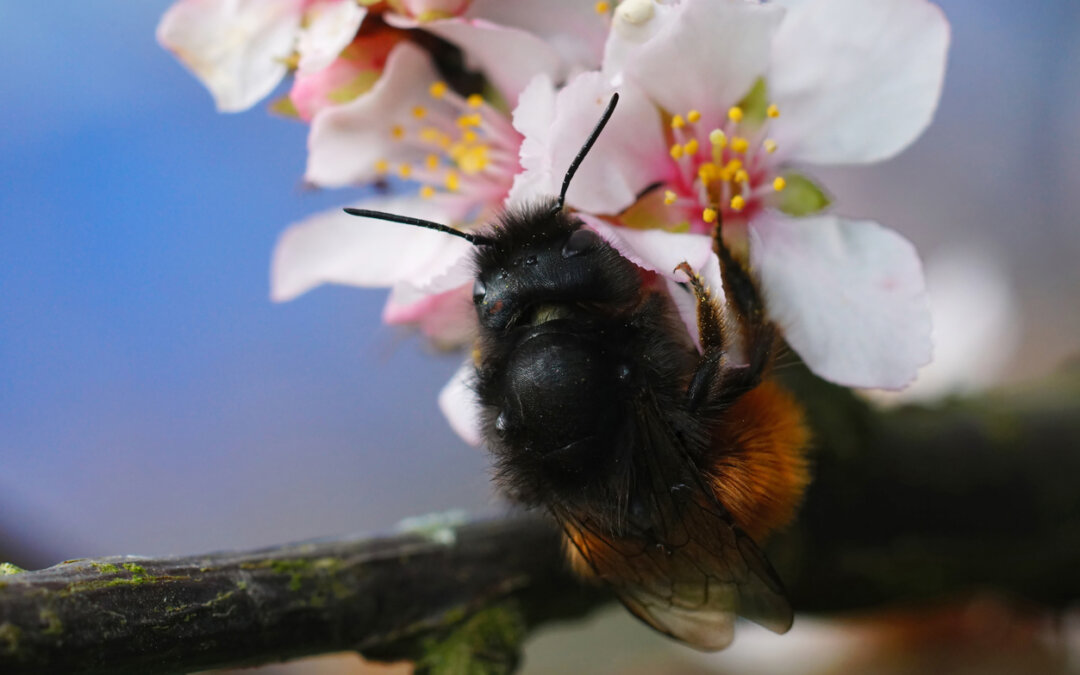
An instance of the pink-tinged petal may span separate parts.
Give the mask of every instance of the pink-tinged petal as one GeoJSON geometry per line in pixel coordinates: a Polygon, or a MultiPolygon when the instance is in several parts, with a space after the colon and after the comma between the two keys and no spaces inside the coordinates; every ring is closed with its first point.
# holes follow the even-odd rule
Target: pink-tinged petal
{"type": "Polygon", "coordinates": [[[390,30],[381,30],[356,38],[329,66],[314,72],[297,71],[289,97],[302,120],[311,121],[318,112],[325,108],[344,104],[369,91],[379,79],[392,48],[404,38],[402,32],[390,30]]]}
{"type": "Polygon", "coordinates": [[[567,69],[555,48],[539,37],[521,29],[503,26],[480,19],[460,19],[456,18],[428,22],[422,25],[424,29],[462,48],[470,68],[481,70],[511,105],[515,105],[521,92],[536,74],[545,74],[560,82],[565,77],[567,69]]]}
{"type": "MultiPolygon", "coordinates": [[[[673,167],[668,157],[661,119],[654,106],[634,84],[626,83],[619,89],[620,99],[614,114],[576,174],[567,194],[567,203],[579,209],[594,213],[617,213],[634,203],[639,193],[651,184],[672,178],[673,167]]],[[[526,172],[513,194],[515,202],[558,195],[566,171],[600,118],[615,91],[600,72],[581,73],[571,80],[555,97],[553,115],[546,114],[551,100],[543,93],[542,80],[532,82],[515,113],[514,124],[525,136],[521,149],[521,162],[526,172]],[[527,194],[524,185],[534,194],[527,194]]]]}
{"type": "MultiPolygon", "coordinates": [[[[271,298],[276,301],[287,301],[323,283],[336,283],[367,287],[381,287],[404,283],[433,292],[448,290],[471,280],[471,246],[462,239],[427,229],[348,215],[339,209],[315,215],[287,229],[279,240],[274,253],[271,271],[271,298]]],[[[364,201],[362,207],[441,222],[453,222],[458,213],[437,199],[423,200],[416,198],[395,197],[364,201]]]]}
{"type": "Polygon", "coordinates": [[[443,293],[426,294],[406,285],[398,285],[392,289],[383,313],[383,322],[393,325],[415,325],[440,348],[452,349],[469,344],[475,338],[477,327],[476,311],[472,299],[472,284],[468,283],[443,293]]]}
{"type": "Polygon", "coordinates": [[[897,233],[871,221],[842,219],[830,216],[790,219],[771,212],[749,222],[751,266],[759,275],[767,311],[783,331],[788,342],[814,372],[824,378],[851,387],[901,389],[914,379],[918,368],[931,360],[930,317],[921,264],[913,245],[897,233]]]}
{"type": "Polygon", "coordinates": [[[745,96],[755,81],[765,73],[768,66],[773,35],[785,11],[780,7],[737,0],[687,0],[676,6],[675,13],[655,34],[625,56],[623,63],[624,74],[635,81],[659,104],[669,112],[683,114],[694,108],[702,113],[701,124],[705,129],[718,123],[729,107],[745,96]]]}
{"type": "Polygon", "coordinates": [[[337,187],[372,180],[377,177],[376,163],[381,159],[389,160],[392,164],[417,162],[426,155],[422,148],[393,139],[392,129],[399,120],[408,119],[414,106],[430,104],[427,87],[437,79],[437,74],[426,52],[408,42],[396,45],[390,55],[382,76],[369,92],[343,105],[326,110],[314,119],[308,141],[309,153],[306,180],[323,187],[337,187]]]}
{"type": "Polygon", "coordinates": [[[465,18],[478,18],[509,27],[522,29],[539,37],[552,46],[568,66],[588,69],[599,67],[608,30],[608,21],[595,11],[594,3],[581,0],[497,0],[473,0],[465,14],[465,18]]]}
{"type": "Polygon", "coordinates": [[[710,258],[715,259],[710,236],[685,233],[673,233],[661,230],[638,230],[615,226],[586,214],[578,214],[588,227],[594,230],[623,256],[640,267],[655,272],[665,278],[680,282],[686,281],[685,275],[674,269],[684,261],[715,285],[714,291],[720,300],[723,296],[722,285],[714,283],[719,279],[719,266],[713,268],[710,258]]]}
{"type": "Polygon", "coordinates": [[[464,441],[474,446],[480,446],[483,441],[480,419],[480,408],[473,388],[475,380],[475,367],[471,361],[466,361],[441,391],[438,400],[439,406],[451,427],[464,441]]]}
{"type": "Polygon", "coordinates": [[[367,9],[362,7],[352,0],[329,0],[312,4],[306,11],[307,24],[298,35],[297,49],[299,56],[298,70],[304,74],[318,71],[329,66],[353,39],[367,13],[367,9]]]}
{"type": "Polygon", "coordinates": [[[929,125],[942,91],[950,29],[940,8],[924,0],[815,0],[789,10],[774,40],[772,69],[768,80],[771,98],[778,104],[781,114],[773,123],[771,133],[786,159],[823,164],[874,162],[891,157],[909,145],[929,125]]]}
{"type": "Polygon", "coordinates": [[[160,44],[168,49],[198,77],[211,93],[220,112],[236,112],[248,109],[271,92],[287,72],[286,60],[292,53],[300,25],[303,0],[235,0],[231,2],[216,0],[182,0],[172,6],[163,17],[157,28],[157,38],[160,44]]]}

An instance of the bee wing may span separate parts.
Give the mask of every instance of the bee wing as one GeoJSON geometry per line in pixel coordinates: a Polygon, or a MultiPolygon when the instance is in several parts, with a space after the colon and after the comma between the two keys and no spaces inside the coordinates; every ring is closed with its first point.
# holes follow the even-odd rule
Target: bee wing
{"type": "Polygon", "coordinates": [[[778,575],[749,536],[745,534],[699,478],[688,453],[656,410],[642,410],[637,417],[648,442],[636,473],[640,484],[636,489],[654,524],[640,528],[629,522],[618,535],[586,514],[556,512],[572,545],[598,576],[606,582],[630,611],[657,630],[702,650],[721,650],[732,641],[736,613],[778,633],[787,632],[794,617],[778,575]]]}

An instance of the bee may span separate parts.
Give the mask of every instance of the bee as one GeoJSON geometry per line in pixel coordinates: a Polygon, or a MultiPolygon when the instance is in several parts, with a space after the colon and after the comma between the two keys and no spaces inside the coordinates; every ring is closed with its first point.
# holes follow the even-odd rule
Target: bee
{"type": "Polygon", "coordinates": [[[659,631],[702,650],[720,650],[732,641],[736,613],[781,634],[794,619],[780,579],[756,543],[792,518],[808,480],[803,450],[808,440],[801,410],[789,394],[767,378],[777,340],[775,327],[764,318],[762,302],[753,278],[728,250],[717,228],[714,238],[731,319],[702,278],[684,262],[679,269],[689,277],[684,290],[694,296],[701,351],[689,335],[661,278],[635,265],[563,206],[574,174],[615,110],[617,93],[565,174],[560,195],[530,207],[504,212],[497,222],[477,232],[464,232],[438,223],[365,209],[346,209],[348,213],[434,229],[465,239],[475,246],[473,299],[479,322],[475,384],[485,440],[494,457],[497,482],[514,501],[549,511],[562,528],[569,562],[581,576],[606,584],[633,614],[659,631]],[[736,331],[744,346],[746,364],[732,364],[729,345],[736,331]]]}

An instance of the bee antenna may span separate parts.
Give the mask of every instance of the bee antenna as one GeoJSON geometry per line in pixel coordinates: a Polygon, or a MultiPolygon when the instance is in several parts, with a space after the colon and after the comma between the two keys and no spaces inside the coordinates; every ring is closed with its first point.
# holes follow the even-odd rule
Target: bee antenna
{"type": "Polygon", "coordinates": [[[368,217],[381,220],[422,227],[453,235],[464,239],[474,246],[488,246],[494,242],[489,238],[474,234],[464,232],[446,225],[422,219],[372,210],[347,207],[343,210],[350,215],[368,217]]]}
{"type": "Polygon", "coordinates": [[[614,93],[601,117],[588,138],[577,154],[566,173],[562,185],[560,193],[554,211],[559,211],[563,208],[567,191],[574,175],[603,130],[613,113],[619,98],[619,93],[614,93]]]}

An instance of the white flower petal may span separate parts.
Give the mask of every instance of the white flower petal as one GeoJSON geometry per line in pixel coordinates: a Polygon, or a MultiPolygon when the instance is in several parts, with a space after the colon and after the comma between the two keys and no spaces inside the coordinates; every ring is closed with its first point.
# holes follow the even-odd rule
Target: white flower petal
{"type": "Polygon", "coordinates": [[[918,368],[931,360],[930,317],[921,264],[913,245],[898,234],[871,221],[842,219],[831,216],[791,219],[771,212],[749,222],[751,266],[759,275],[767,311],[783,331],[789,344],[815,373],[831,381],[854,387],[898,389],[912,382],[918,368]]]}
{"type": "Polygon", "coordinates": [[[772,68],[768,79],[771,97],[782,112],[770,131],[786,159],[823,164],[875,162],[893,156],[907,146],[929,125],[942,91],[950,29],[939,7],[924,0],[817,0],[800,4],[788,12],[775,37],[772,68]]]}
{"type": "Polygon", "coordinates": [[[580,212],[579,217],[622,255],[640,267],[655,272],[665,278],[683,282],[687,278],[680,272],[675,272],[675,268],[684,261],[693,269],[703,275],[708,283],[717,285],[714,291],[719,299],[723,298],[722,285],[715,283],[719,278],[719,266],[713,268],[710,258],[715,259],[710,236],[686,233],[673,233],[660,230],[640,230],[613,226],[606,222],[580,212]]]}
{"type": "MultiPolygon", "coordinates": [[[[579,209],[595,213],[618,213],[633,203],[641,191],[651,184],[673,178],[674,167],[668,159],[661,118],[653,105],[635,85],[626,82],[619,90],[620,99],[612,117],[575,176],[567,195],[567,203],[579,209]]],[[[599,120],[614,91],[600,72],[582,73],[571,80],[555,97],[553,114],[543,114],[551,107],[551,99],[541,90],[544,83],[534,81],[522,96],[522,103],[515,112],[515,125],[525,136],[521,150],[521,161],[526,173],[514,195],[515,201],[558,195],[566,171],[599,120]],[[521,185],[527,185],[535,194],[526,194],[521,185]],[[538,112],[525,112],[533,105],[538,112]]]]}
{"type": "Polygon", "coordinates": [[[300,57],[298,67],[299,71],[309,73],[321,70],[331,64],[338,55],[353,39],[367,13],[367,9],[362,7],[352,0],[330,0],[315,4],[307,10],[308,24],[300,32],[297,43],[297,50],[300,57]]]}
{"type": "Polygon", "coordinates": [[[678,6],[673,4],[662,4],[649,0],[623,0],[616,8],[612,21],[612,26],[605,44],[603,60],[603,71],[617,83],[621,83],[621,73],[624,68],[626,59],[640,45],[653,38],[666,24],[678,15],[678,6]]]}
{"type": "MultiPolygon", "coordinates": [[[[457,287],[471,279],[471,245],[460,238],[423,228],[351,216],[338,209],[318,214],[290,227],[281,235],[274,253],[271,271],[271,298],[276,301],[290,300],[320,284],[335,283],[367,287],[381,287],[404,283],[434,293],[457,287]]],[[[435,199],[395,197],[363,201],[362,207],[441,222],[453,222],[458,214],[435,199]]]]}
{"type": "Polygon", "coordinates": [[[997,383],[1004,368],[1015,353],[1023,326],[1018,320],[1021,308],[1003,267],[992,258],[977,254],[969,248],[939,254],[926,262],[926,273],[933,324],[934,361],[920,370],[914,384],[901,392],[873,392],[874,401],[890,403],[935,403],[951,395],[967,395],[984,390],[997,383]]]}
{"type": "Polygon", "coordinates": [[[684,0],[676,9],[675,14],[650,38],[623,58],[625,76],[635,81],[658,103],[669,112],[683,114],[692,109],[701,111],[703,129],[717,124],[727,108],[745,96],[755,81],[765,74],[769,61],[773,34],[783,15],[784,9],[773,5],[762,5],[740,0],[684,0]]]}
{"type": "Polygon", "coordinates": [[[405,284],[400,284],[392,288],[383,311],[383,321],[388,324],[409,324],[418,326],[425,336],[432,339],[440,348],[450,349],[465,346],[474,340],[477,329],[477,317],[472,298],[472,282],[441,293],[425,293],[405,284]]]}
{"type": "Polygon", "coordinates": [[[464,441],[474,446],[480,446],[483,440],[480,419],[480,409],[473,386],[475,378],[475,367],[471,361],[467,359],[440,392],[438,400],[439,406],[451,427],[464,441]]]}
{"type": "Polygon", "coordinates": [[[237,0],[230,2],[215,0],[181,0],[168,9],[157,28],[157,38],[160,44],[168,49],[198,77],[211,93],[220,112],[236,112],[246,110],[270,93],[286,74],[285,60],[291,55],[300,25],[303,0],[237,0]]]}
{"type": "Polygon", "coordinates": [[[437,74],[426,52],[407,41],[394,47],[387,60],[385,70],[370,91],[345,104],[324,110],[313,121],[308,141],[309,152],[306,179],[312,183],[325,187],[339,187],[377,178],[376,164],[381,158],[394,164],[419,162],[426,155],[420,147],[394,140],[391,130],[399,121],[409,119],[413,106],[432,104],[427,92],[428,85],[437,79],[437,74]]]}
{"type": "Polygon", "coordinates": [[[565,77],[567,69],[555,48],[537,36],[521,29],[503,26],[487,21],[478,19],[468,20],[457,18],[433,21],[423,24],[424,29],[462,48],[470,67],[483,71],[489,80],[503,95],[510,104],[515,106],[519,95],[535,75],[543,73],[560,82],[565,77]]]}
{"type": "Polygon", "coordinates": [[[466,18],[479,18],[501,25],[522,29],[539,37],[549,44],[568,66],[592,69],[599,67],[605,39],[608,33],[607,21],[595,11],[593,3],[581,0],[485,0],[473,0],[465,14],[466,18]]]}

